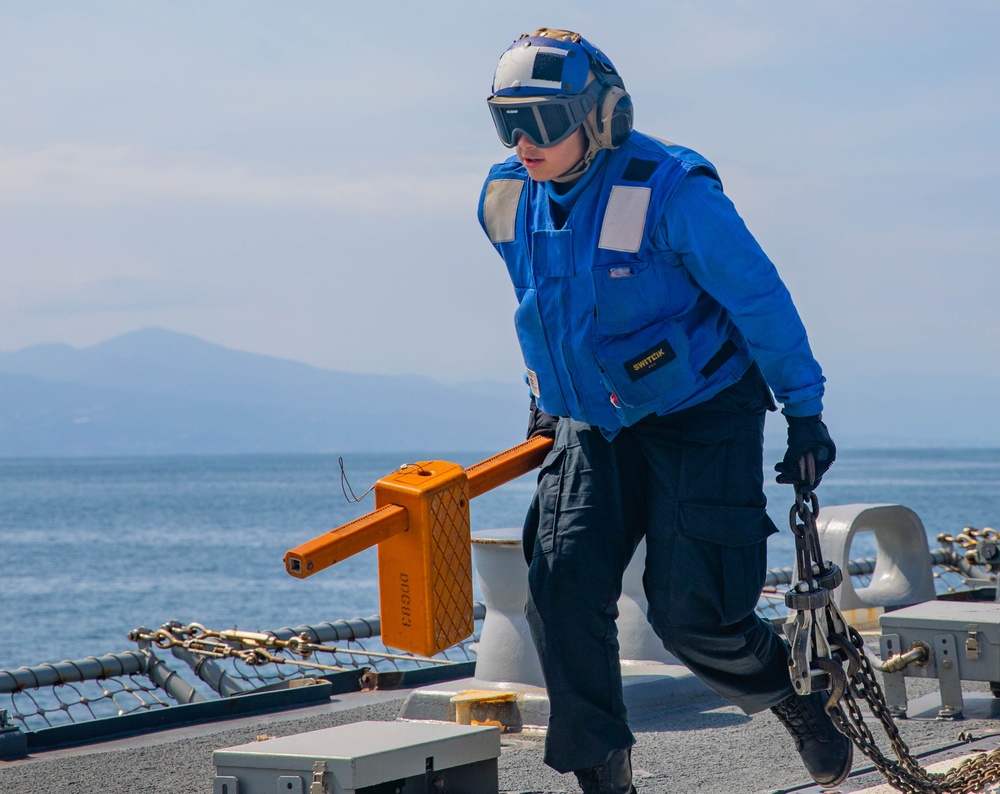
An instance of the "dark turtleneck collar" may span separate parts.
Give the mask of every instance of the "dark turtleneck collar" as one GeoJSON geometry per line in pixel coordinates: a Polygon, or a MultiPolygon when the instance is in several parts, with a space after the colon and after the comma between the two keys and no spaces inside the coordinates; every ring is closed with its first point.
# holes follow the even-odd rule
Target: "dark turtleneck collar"
{"type": "Polygon", "coordinates": [[[588,187],[602,168],[607,154],[607,150],[601,150],[596,155],[588,168],[579,179],[571,184],[565,183],[560,183],[550,180],[542,184],[549,198],[554,221],[557,228],[562,228],[578,198],[588,187]]]}

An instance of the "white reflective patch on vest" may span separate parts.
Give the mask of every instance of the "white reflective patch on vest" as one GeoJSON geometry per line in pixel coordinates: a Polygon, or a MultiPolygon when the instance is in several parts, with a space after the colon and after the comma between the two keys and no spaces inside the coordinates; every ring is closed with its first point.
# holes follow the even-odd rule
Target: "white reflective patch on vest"
{"type": "Polygon", "coordinates": [[[494,243],[511,242],[515,240],[515,224],[519,200],[524,184],[522,180],[496,179],[488,184],[484,201],[484,220],[489,238],[494,243]]]}
{"type": "Polygon", "coordinates": [[[532,394],[538,399],[540,395],[539,383],[537,375],[534,371],[528,369],[526,370],[527,376],[527,381],[532,394]]]}
{"type": "Polygon", "coordinates": [[[612,188],[612,192],[605,211],[598,248],[635,253],[640,249],[646,220],[646,214],[651,195],[651,189],[646,187],[629,187],[617,185],[612,188]]]}

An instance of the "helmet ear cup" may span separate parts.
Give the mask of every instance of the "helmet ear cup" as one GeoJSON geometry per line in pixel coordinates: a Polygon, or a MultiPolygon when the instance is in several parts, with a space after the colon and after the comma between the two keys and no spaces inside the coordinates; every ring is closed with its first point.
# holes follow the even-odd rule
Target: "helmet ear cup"
{"type": "Polygon", "coordinates": [[[621,86],[608,86],[600,95],[597,106],[597,130],[598,142],[601,148],[616,148],[622,145],[628,137],[633,127],[633,106],[630,96],[621,86]]]}

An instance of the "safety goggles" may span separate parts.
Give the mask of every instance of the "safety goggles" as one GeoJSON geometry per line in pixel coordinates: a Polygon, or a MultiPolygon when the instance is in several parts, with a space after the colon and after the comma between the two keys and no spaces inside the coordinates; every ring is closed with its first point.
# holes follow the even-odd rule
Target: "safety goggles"
{"type": "Polygon", "coordinates": [[[505,147],[513,148],[521,134],[527,135],[538,148],[547,148],[560,143],[576,130],[596,103],[597,92],[594,82],[585,91],[576,95],[553,95],[513,101],[508,97],[492,97],[487,100],[499,138],[505,147]]]}

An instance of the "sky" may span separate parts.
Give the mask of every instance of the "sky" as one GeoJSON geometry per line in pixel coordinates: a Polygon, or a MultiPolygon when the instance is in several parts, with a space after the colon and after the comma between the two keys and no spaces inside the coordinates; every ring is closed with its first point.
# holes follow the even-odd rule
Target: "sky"
{"type": "Polygon", "coordinates": [[[994,2],[906,0],[651,2],[533,2],[480,3],[464,0],[364,3],[177,0],[154,2],[0,2],[0,351],[59,341],[82,348],[139,328],[159,326],[231,347],[344,371],[421,374],[446,382],[521,379],[522,366],[511,323],[515,300],[502,263],[479,228],[475,204],[488,166],[508,155],[496,138],[485,104],[497,59],[513,39],[542,25],[577,30],[610,55],[634,100],[638,130],[695,148],[717,166],[728,194],[790,288],[829,383],[872,376],[1000,376],[1000,46],[1000,5],[994,2]]]}

